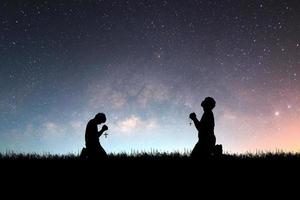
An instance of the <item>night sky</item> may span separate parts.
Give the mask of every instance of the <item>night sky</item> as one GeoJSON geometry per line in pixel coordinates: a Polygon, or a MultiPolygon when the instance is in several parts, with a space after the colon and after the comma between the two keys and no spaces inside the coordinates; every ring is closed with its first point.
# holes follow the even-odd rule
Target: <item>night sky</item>
{"type": "Polygon", "coordinates": [[[217,142],[223,144],[224,151],[239,152],[262,150],[273,150],[296,151],[300,150],[300,3],[296,0],[221,0],[138,0],[58,1],[54,0],[42,1],[15,1],[1,0],[0,5],[0,152],[13,151],[17,152],[60,153],[79,152],[84,145],[85,124],[99,111],[107,114],[108,138],[101,137],[101,143],[108,153],[140,150],[183,151],[192,149],[197,141],[197,131],[190,123],[188,116],[191,112],[196,112],[198,117],[202,116],[201,101],[207,96],[213,96],[218,104],[214,110],[216,124],[215,131],[217,142]]]}

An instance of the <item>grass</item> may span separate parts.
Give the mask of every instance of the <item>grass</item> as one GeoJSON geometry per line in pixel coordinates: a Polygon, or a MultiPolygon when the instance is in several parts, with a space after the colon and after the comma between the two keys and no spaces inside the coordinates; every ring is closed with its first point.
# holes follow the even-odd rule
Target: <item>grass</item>
{"type": "MultiPolygon", "coordinates": [[[[219,157],[213,158],[211,160],[234,161],[251,161],[251,160],[255,161],[266,160],[270,161],[274,160],[283,161],[300,161],[300,153],[294,152],[287,152],[289,153],[277,151],[275,152],[260,152],[254,153],[236,154],[232,154],[226,153],[219,157]]],[[[189,152],[179,153],[181,152],[160,152],[155,150],[150,152],[141,152],[133,151],[130,153],[122,152],[124,153],[112,153],[108,155],[109,160],[153,160],[151,161],[160,160],[191,160],[189,152]]],[[[41,160],[48,161],[78,161],[82,160],[79,154],[70,154],[62,155],[45,153],[47,154],[36,154],[38,153],[26,154],[9,152],[4,154],[0,153],[0,161],[12,161],[16,160],[25,161],[41,160]]]]}

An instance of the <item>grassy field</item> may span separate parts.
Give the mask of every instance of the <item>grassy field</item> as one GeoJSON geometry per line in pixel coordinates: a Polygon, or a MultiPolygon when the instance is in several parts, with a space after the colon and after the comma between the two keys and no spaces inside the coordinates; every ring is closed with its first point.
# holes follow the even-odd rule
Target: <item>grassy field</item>
{"type": "Polygon", "coordinates": [[[56,181],[62,178],[65,180],[71,180],[78,184],[78,179],[82,179],[84,183],[88,179],[98,180],[103,183],[107,180],[114,180],[114,184],[122,179],[124,185],[128,184],[127,180],[140,180],[137,182],[149,180],[156,181],[163,183],[165,181],[173,183],[182,184],[179,179],[187,180],[192,179],[191,184],[195,180],[202,180],[197,184],[206,183],[221,185],[226,185],[227,180],[232,180],[235,178],[242,180],[257,179],[261,178],[268,180],[292,177],[296,177],[299,173],[300,161],[300,153],[287,153],[277,152],[249,154],[223,154],[222,156],[210,158],[209,160],[193,160],[187,152],[183,154],[175,152],[137,152],[129,153],[109,154],[108,160],[92,161],[82,159],[78,154],[57,155],[49,154],[20,154],[10,153],[0,154],[0,168],[10,180],[15,180],[10,177],[17,179],[27,180],[32,179],[38,180],[53,179],[56,181]]]}
{"type": "MultiPolygon", "coordinates": [[[[258,153],[234,154],[223,154],[222,156],[210,158],[210,160],[231,161],[243,161],[243,160],[247,161],[251,160],[255,161],[264,160],[270,161],[274,160],[283,161],[300,161],[300,153],[270,152],[260,152],[258,153]]],[[[183,161],[192,160],[188,152],[184,153],[174,152],[162,152],[155,151],[151,152],[144,152],[122,153],[118,153],[116,154],[112,153],[108,155],[108,160],[148,160],[152,161],[159,160],[174,160],[183,161]]],[[[64,155],[52,154],[30,154],[8,153],[0,153],[0,161],[11,161],[18,160],[23,161],[21,160],[28,161],[34,160],[53,161],[79,161],[83,160],[79,154],[68,154],[64,155]]]]}

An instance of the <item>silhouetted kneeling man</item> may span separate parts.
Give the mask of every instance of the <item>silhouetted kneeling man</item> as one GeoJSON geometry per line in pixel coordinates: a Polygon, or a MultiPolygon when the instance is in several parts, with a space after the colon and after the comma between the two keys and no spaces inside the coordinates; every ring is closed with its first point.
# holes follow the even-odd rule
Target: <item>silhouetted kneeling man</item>
{"type": "Polygon", "coordinates": [[[100,144],[99,139],[99,138],[108,128],[105,124],[99,132],[98,129],[98,125],[106,122],[106,118],[105,114],[101,113],[98,113],[94,118],[89,121],[86,127],[85,137],[86,147],[86,154],[89,159],[103,159],[107,158],[107,155],[105,151],[100,144]]]}
{"type": "MultiPolygon", "coordinates": [[[[206,158],[214,154],[216,149],[216,138],[214,134],[214,125],[215,127],[214,119],[214,115],[212,111],[215,107],[216,103],[214,99],[210,97],[207,97],[201,104],[202,108],[203,106],[204,113],[200,121],[198,120],[196,115],[195,113],[191,113],[189,117],[192,119],[198,131],[198,142],[195,146],[191,154],[192,157],[195,158],[201,157],[202,158],[206,158]]],[[[218,149],[220,146],[222,145],[218,145],[218,149]]]]}

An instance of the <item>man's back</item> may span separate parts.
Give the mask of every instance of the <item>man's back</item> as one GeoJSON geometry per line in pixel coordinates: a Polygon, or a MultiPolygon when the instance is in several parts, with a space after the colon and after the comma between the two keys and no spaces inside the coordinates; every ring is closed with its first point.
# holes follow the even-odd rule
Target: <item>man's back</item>
{"type": "Polygon", "coordinates": [[[98,132],[97,124],[93,121],[95,120],[90,120],[87,125],[86,128],[85,136],[86,146],[88,149],[91,148],[96,148],[100,147],[98,132]]]}
{"type": "Polygon", "coordinates": [[[214,127],[215,125],[214,120],[214,116],[212,111],[205,111],[200,121],[200,125],[198,131],[198,135],[199,139],[202,138],[206,138],[214,135],[214,127]]]}

